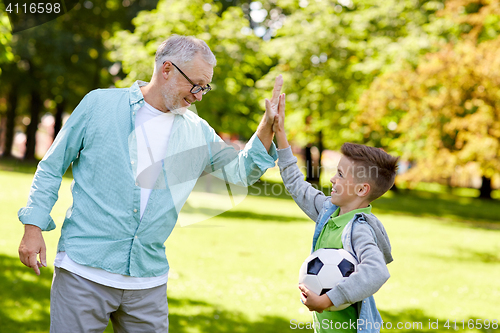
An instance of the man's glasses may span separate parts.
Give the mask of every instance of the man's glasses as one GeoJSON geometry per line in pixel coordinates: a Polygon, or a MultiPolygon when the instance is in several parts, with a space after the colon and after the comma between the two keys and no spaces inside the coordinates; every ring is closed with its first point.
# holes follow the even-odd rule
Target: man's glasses
{"type": "MultiPolygon", "coordinates": [[[[173,66],[189,81],[189,83],[193,85],[193,86],[190,91],[193,94],[199,93],[201,90],[203,95],[204,95],[212,89],[212,87],[208,84],[204,87],[201,86],[193,83],[188,77],[188,76],[184,74],[180,68],[176,66],[173,62],[170,61],[173,66]]],[[[166,61],[163,62],[163,63],[164,64],[166,61]]]]}

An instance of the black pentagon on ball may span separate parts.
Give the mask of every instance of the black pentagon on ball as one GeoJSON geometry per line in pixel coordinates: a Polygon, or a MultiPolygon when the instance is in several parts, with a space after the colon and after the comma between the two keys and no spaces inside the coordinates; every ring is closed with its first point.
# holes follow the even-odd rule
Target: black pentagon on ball
{"type": "Polygon", "coordinates": [[[321,260],[317,257],[316,257],[308,263],[307,268],[307,274],[313,275],[317,275],[323,266],[324,265],[321,260]]]}
{"type": "Polygon", "coordinates": [[[354,265],[354,264],[349,261],[345,259],[343,259],[338,265],[338,267],[343,277],[347,277],[351,275],[354,271],[355,266],[354,265]]]}
{"type": "Polygon", "coordinates": [[[327,289],[322,289],[319,295],[320,296],[324,295],[325,294],[332,289],[330,288],[325,288],[327,289]]]}

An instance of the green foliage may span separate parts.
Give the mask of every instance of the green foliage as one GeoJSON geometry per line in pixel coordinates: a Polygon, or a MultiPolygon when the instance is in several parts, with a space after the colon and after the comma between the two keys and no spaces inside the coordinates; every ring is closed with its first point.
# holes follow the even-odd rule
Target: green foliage
{"type": "Polygon", "coordinates": [[[481,159],[484,173],[489,176],[498,170],[493,157],[480,157],[484,148],[474,149],[479,143],[494,152],[498,120],[495,112],[473,101],[478,98],[494,109],[496,70],[479,72],[474,61],[456,54],[475,52],[478,57],[486,56],[484,51],[466,45],[496,41],[499,35],[500,10],[496,1],[486,0],[398,0],[378,1],[290,0],[262,1],[262,7],[268,11],[268,17],[261,25],[270,28],[263,39],[256,37],[250,28],[256,26],[249,16],[249,4],[240,2],[163,0],[155,9],[135,15],[140,9],[153,9],[156,1],[97,0],[79,4],[69,13],[52,22],[14,35],[7,33],[8,23],[4,15],[0,23],[0,58],[3,95],[12,85],[21,98],[18,109],[26,114],[29,103],[27,96],[35,90],[39,92],[46,108],[51,110],[63,102],[69,110],[91,89],[113,85],[128,86],[138,79],[149,80],[153,70],[154,54],[159,44],[171,34],[193,35],[206,41],[217,57],[218,63],[214,70],[213,90],[197,105],[197,111],[219,132],[236,133],[247,139],[253,132],[262,115],[264,98],[269,97],[275,76],[283,73],[287,98],[287,127],[290,138],[302,146],[321,142],[324,148],[336,149],[345,141],[367,142],[392,149],[411,159],[436,161],[424,167],[438,166],[441,176],[449,175],[455,164],[481,159]],[[490,128],[471,146],[473,139],[460,129],[476,117],[491,122],[490,128]],[[435,114],[426,110],[437,110],[440,102],[463,111],[435,114]],[[467,97],[480,85],[486,89],[485,96],[467,97]],[[456,90],[464,90],[450,99],[447,94],[456,90]],[[443,147],[428,148],[437,139],[443,147]],[[408,116],[409,109],[421,111],[415,116],[408,116]],[[427,59],[421,56],[427,53],[441,54],[427,59]],[[126,79],[116,82],[125,73],[126,79]]]}
{"type": "Polygon", "coordinates": [[[200,0],[187,2],[179,0],[166,0],[160,2],[156,10],[140,13],[133,21],[135,28],[134,32],[124,31],[117,32],[112,40],[114,50],[111,55],[113,59],[122,62],[124,71],[128,76],[118,85],[129,86],[137,79],[149,81],[153,71],[154,57],[157,47],[172,34],[191,35],[204,40],[211,48],[219,62],[214,69],[213,85],[214,89],[197,106],[197,112],[219,132],[237,133],[248,138],[255,129],[262,115],[258,100],[253,97],[254,82],[266,72],[271,60],[260,52],[261,40],[252,34],[247,34],[248,23],[241,8],[229,7],[220,15],[220,3],[200,0]]]}
{"type": "Polygon", "coordinates": [[[443,16],[447,16],[453,19],[458,25],[459,30],[462,32],[462,38],[467,39],[471,39],[478,42],[495,39],[500,35],[500,29],[498,24],[500,19],[500,8],[497,1],[491,0],[446,0],[446,6],[442,13],[443,16]]]}
{"type": "MultiPolygon", "coordinates": [[[[0,41],[12,37],[8,42],[8,50],[12,51],[6,55],[14,58],[11,62],[1,67],[4,73],[3,86],[18,86],[18,96],[24,99],[34,91],[41,95],[43,101],[47,100],[45,107],[50,111],[58,104],[64,103],[66,109],[71,110],[90,90],[101,87],[110,87],[113,78],[108,69],[112,64],[107,58],[108,51],[103,43],[114,31],[131,27],[130,21],[140,9],[152,9],[156,0],[140,1],[129,1],[127,6],[123,0],[94,0],[77,4],[72,10],[56,19],[39,26],[16,33],[12,36],[7,34],[1,36],[0,41]]],[[[20,107],[20,112],[27,112],[26,108],[20,107]]]]}
{"type": "Polygon", "coordinates": [[[406,175],[407,179],[417,182],[423,179],[434,180],[450,177],[457,165],[464,165],[469,162],[476,162],[480,167],[482,174],[489,178],[500,171],[500,164],[498,158],[500,151],[500,105],[498,101],[500,76],[499,68],[500,50],[500,38],[475,45],[472,41],[461,42],[454,46],[450,45],[439,52],[430,55],[414,70],[410,68],[378,77],[360,101],[363,110],[353,128],[363,133],[366,142],[387,147],[400,153],[404,159],[416,161],[416,166],[406,175]]]}
{"type": "Polygon", "coordinates": [[[500,10],[496,2],[468,0],[449,0],[440,15],[451,18],[457,23],[461,33],[460,40],[442,47],[440,51],[430,54],[420,61],[417,68],[407,64],[405,68],[379,76],[360,99],[360,107],[363,111],[352,126],[353,130],[362,134],[363,141],[373,145],[385,147],[398,153],[405,159],[416,162],[416,167],[412,168],[404,177],[412,182],[413,186],[422,179],[433,180],[448,179],[454,172],[456,167],[473,162],[478,164],[483,176],[490,178],[500,171],[500,164],[498,158],[500,151],[500,106],[498,102],[500,73],[497,69],[500,50],[499,26],[500,10]]]}
{"type": "MultiPolygon", "coordinates": [[[[10,44],[12,38],[12,34],[10,32],[10,23],[5,11],[5,6],[3,2],[4,1],[0,1],[0,17],[0,64],[13,61],[14,58],[10,44]]],[[[2,71],[0,68],[0,77],[2,73],[2,71]]]]}
{"type": "Polygon", "coordinates": [[[359,133],[353,132],[349,126],[358,112],[357,101],[363,91],[375,77],[390,69],[399,68],[406,61],[416,65],[421,55],[436,48],[447,40],[454,38],[453,27],[449,21],[436,16],[437,11],[444,6],[440,1],[430,1],[395,0],[383,2],[367,0],[351,2],[347,1],[341,3],[331,1],[313,1],[296,3],[287,1],[277,2],[285,11],[291,13],[287,17],[283,28],[279,29],[276,37],[266,44],[263,50],[279,62],[257,85],[268,90],[272,78],[280,73],[284,73],[285,91],[288,95],[287,104],[287,125],[291,137],[302,145],[316,142],[318,133],[322,130],[326,148],[336,149],[345,141],[361,140],[359,133]]]}

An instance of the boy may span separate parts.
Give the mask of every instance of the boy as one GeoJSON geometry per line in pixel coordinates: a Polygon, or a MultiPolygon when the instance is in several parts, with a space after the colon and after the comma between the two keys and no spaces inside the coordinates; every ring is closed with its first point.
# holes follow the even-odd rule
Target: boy
{"type": "Polygon", "coordinates": [[[331,179],[332,187],[331,197],[326,196],[303,179],[303,175],[296,164],[297,160],[293,155],[287,140],[284,125],[285,95],[281,94],[273,127],[277,140],[280,172],[285,186],[301,209],[316,223],[312,251],[322,248],[343,248],[355,256],[359,263],[355,272],[325,294],[318,296],[303,285],[299,286],[302,301],[313,313],[314,326],[315,332],[378,332],[382,324],[382,320],[376,308],[373,295],[387,280],[390,276],[386,266],[392,260],[390,243],[382,223],[371,212],[371,202],[385,193],[393,185],[397,169],[398,158],[390,155],[379,149],[356,144],[346,143],[340,148],[343,155],[339,162],[337,174],[331,179]],[[323,311],[333,305],[337,306],[346,303],[353,304],[342,311],[323,311]]]}

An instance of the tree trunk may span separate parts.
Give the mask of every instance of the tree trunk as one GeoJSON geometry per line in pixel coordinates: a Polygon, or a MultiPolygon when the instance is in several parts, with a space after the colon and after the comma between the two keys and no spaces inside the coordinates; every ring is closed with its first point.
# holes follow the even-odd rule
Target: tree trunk
{"type": "Polygon", "coordinates": [[[480,194],[479,198],[487,199],[491,199],[491,194],[492,190],[491,183],[491,178],[487,177],[483,175],[482,178],[482,184],[480,190],[480,194]]]}
{"type": "Polygon", "coordinates": [[[313,183],[318,183],[319,179],[317,176],[316,165],[315,161],[313,160],[311,150],[312,146],[310,143],[305,149],[306,174],[306,181],[313,183]]]}
{"type": "Polygon", "coordinates": [[[24,159],[29,160],[35,160],[36,135],[36,131],[37,132],[42,104],[41,98],[39,92],[33,89],[31,96],[30,111],[31,117],[31,121],[27,128],[26,133],[26,149],[24,159]]]}
{"type": "Polygon", "coordinates": [[[62,122],[63,114],[65,107],[65,103],[64,101],[61,103],[57,104],[56,108],[56,112],[54,117],[55,119],[54,128],[54,132],[53,136],[54,140],[62,127],[62,122]]]}
{"type": "Polygon", "coordinates": [[[310,181],[310,180],[312,176],[312,162],[311,145],[309,145],[305,147],[305,154],[306,172],[306,181],[310,181]]]}
{"type": "Polygon", "coordinates": [[[322,154],[324,150],[323,139],[322,131],[319,131],[318,136],[318,143],[319,157],[317,165],[317,170],[316,172],[318,181],[320,180],[322,165],[322,154]]]}
{"type": "Polygon", "coordinates": [[[311,152],[312,144],[309,144],[305,149],[306,174],[306,180],[312,183],[319,184],[321,172],[321,165],[322,167],[321,159],[324,149],[322,131],[319,131],[317,136],[318,140],[318,147],[319,155],[318,160],[314,159],[311,152]]]}
{"type": "Polygon", "coordinates": [[[15,124],[16,110],[18,102],[18,98],[17,85],[13,84],[7,98],[7,110],[6,114],[7,118],[6,125],[5,146],[3,152],[3,157],[12,157],[12,148],[14,140],[15,130],[15,124]]]}

